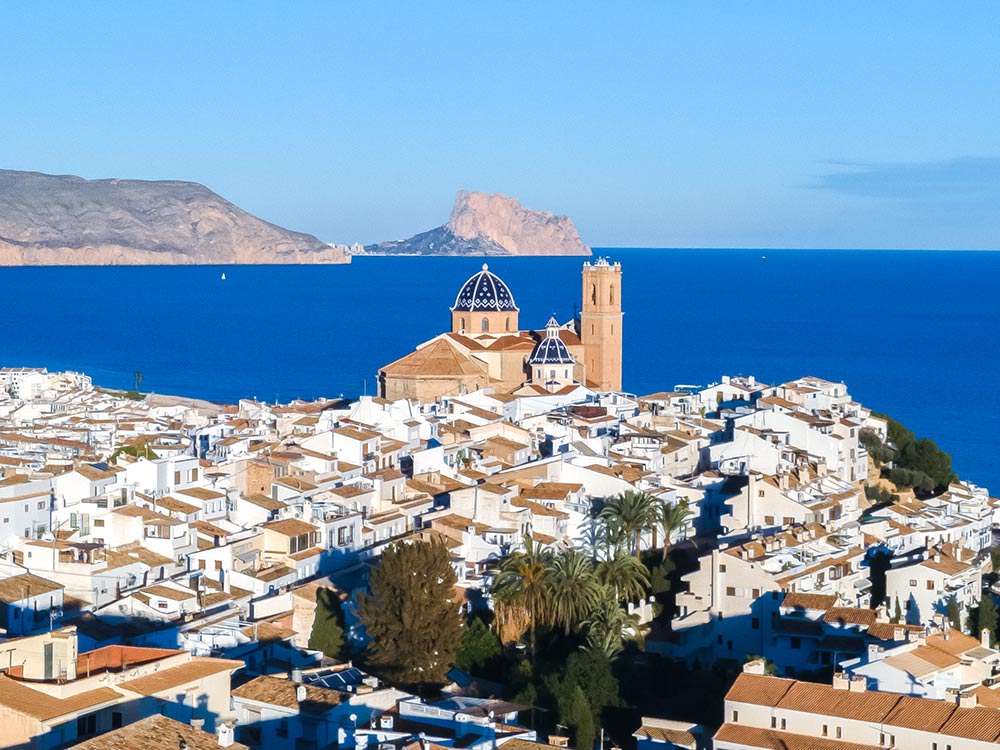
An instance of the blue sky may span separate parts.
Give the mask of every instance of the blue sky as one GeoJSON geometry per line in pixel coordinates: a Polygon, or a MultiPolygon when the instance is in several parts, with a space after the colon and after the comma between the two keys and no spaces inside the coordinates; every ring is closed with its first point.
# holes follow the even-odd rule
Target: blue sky
{"type": "Polygon", "coordinates": [[[335,242],[364,242],[405,237],[445,222],[458,188],[506,192],[528,205],[570,215],[593,246],[1000,248],[1000,3],[502,3],[22,3],[0,5],[0,167],[97,176],[198,180],[260,217],[335,242]]]}

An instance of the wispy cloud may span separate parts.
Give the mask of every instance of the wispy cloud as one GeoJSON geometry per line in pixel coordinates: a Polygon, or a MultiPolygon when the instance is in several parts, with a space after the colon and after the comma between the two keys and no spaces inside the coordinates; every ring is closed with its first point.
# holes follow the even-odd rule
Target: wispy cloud
{"type": "Polygon", "coordinates": [[[892,163],[837,161],[828,162],[831,166],[840,167],[839,171],[819,175],[809,187],[855,196],[907,199],[960,199],[1000,197],[1000,157],[970,156],[941,161],[892,163]]]}

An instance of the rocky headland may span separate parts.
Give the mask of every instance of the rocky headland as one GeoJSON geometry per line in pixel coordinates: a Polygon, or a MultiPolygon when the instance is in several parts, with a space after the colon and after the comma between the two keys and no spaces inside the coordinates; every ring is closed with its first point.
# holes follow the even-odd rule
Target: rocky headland
{"type": "Polygon", "coordinates": [[[328,244],[311,235],[288,230],[253,216],[200,184],[190,182],[111,179],[89,180],[77,177],[0,169],[0,266],[40,265],[283,264],[347,263],[351,259],[345,248],[328,244]]]}
{"type": "Polygon", "coordinates": [[[498,193],[490,194],[462,190],[457,195],[448,224],[417,235],[409,239],[375,244],[364,247],[365,254],[382,255],[470,255],[477,256],[520,255],[529,256],[562,255],[584,256],[592,254],[590,248],[583,243],[572,221],[567,216],[556,216],[549,212],[533,210],[522,206],[518,200],[498,193]]]}

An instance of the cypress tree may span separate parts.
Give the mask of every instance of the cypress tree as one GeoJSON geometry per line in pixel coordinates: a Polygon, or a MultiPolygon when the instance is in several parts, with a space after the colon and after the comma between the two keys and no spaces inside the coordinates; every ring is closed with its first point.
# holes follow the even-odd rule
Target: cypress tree
{"type": "Polygon", "coordinates": [[[979,637],[983,629],[988,629],[991,640],[991,645],[995,645],[996,641],[998,618],[998,612],[996,604],[992,594],[987,592],[980,602],[977,612],[977,632],[973,633],[974,637],[979,637]]]}
{"type": "Polygon", "coordinates": [[[459,605],[454,599],[454,586],[457,580],[447,547],[441,542],[395,543],[385,550],[370,577],[370,593],[359,596],[359,617],[370,639],[368,665],[388,680],[405,685],[442,684],[455,659],[462,638],[462,625],[459,605]]]}
{"type": "Polygon", "coordinates": [[[308,645],[310,649],[322,651],[326,656],[333,659],[342,660],[345,656],[346,648],[343,613],[338,593],[334,590],[320,587],[317,591],[317,606],[312,630],[308,645]]]}

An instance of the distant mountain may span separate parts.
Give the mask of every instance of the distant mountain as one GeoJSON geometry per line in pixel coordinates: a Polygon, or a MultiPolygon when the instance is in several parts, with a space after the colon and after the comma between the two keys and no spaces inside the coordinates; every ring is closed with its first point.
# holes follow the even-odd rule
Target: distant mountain
{"type": "Polygon", "coordinates": [[[180,181],[148,181],[115,179],[87,180],[73,176],[59,176],[30,172],[0,170],[0,265],[284,264],[342,263],[351,261],[344,248],[328,245],[312,235],[287,230],[249,214],[200,184],[180,181]]]}
{"type": "Polygon", "coordinates": [[[592,250],[582,242],[572,221],[567,217],[523,207],[518,200],[499,194],[459,191],[448,224],[404,240],[368,245],[364,249],[367,254],[393,255],[590,255],[592,250]]]}

